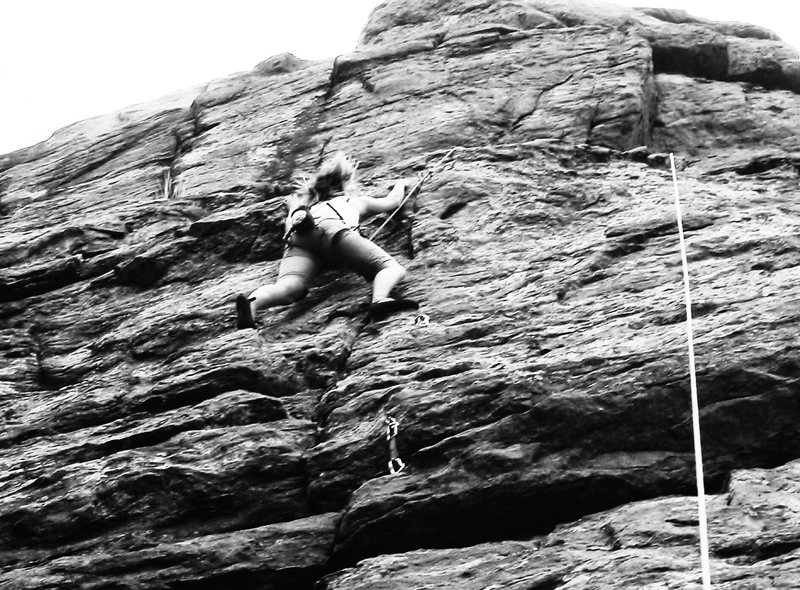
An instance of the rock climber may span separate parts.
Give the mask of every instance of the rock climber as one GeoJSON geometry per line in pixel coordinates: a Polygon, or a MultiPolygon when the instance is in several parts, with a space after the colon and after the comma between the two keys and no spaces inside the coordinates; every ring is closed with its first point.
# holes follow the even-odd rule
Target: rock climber
{"type": "Polygon", "coordinates": [[[236,297],[237,329],[255,328],[255,319],[259,310],[274,306],[291,304],[307,295],[310,279],[322,269],[337,266],[356,272],[372,283],[372,295],[369,314],[371,319],[381,319],[396,311],[419,308],[414,300],[390,297],[391,292],[406,274],[405,268],[375,243],[360,235],[358,227],[361,220],[380,213],[393,211],[402,204],[407,184],[402,180],[397,182],[386,197],[376,198],[358,194],[356,179],[356,164],[342,152],[338,152],[321,166],[318,172],[287,199],[288,212],[285,224],[285,247],[276,283],[259,286],[248,297],[241,293],[236,297]]]}

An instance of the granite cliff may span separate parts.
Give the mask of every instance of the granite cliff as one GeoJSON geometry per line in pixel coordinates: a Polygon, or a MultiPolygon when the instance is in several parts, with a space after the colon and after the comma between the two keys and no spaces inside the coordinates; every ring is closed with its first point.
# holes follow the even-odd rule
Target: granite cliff
{"type": "Polygon", "coordinates": [[[690,260],[713,581],[718,589],[800,587],[800,354],[796,329],[800,312],[800,148],[800,67],[796,51],[759,26],[704,21],[677,10],[633,9],[576,0],[390,0],[373,11],[355,51],[320,63],[276,55],[249,71],[156,102],[69,126],[44,143],[0,157],[0,411],[0,588],[221,588],[353,590],[358,588],[557,589],[699,588],[699,558],[687,354],[680,263],[667,152],[676,155],[690,260]],[[259,331],[234,331],[233,296],[274,277],[281,252],[282,200],[294,181],[339,149],[359,160],[362,190],[382,196],[393,179],[427,171],[456,146],[445,167],[427,182],[417,204],[379,238],[411,271],[403,292],[421,301],[428,324],[404,313],[378,323],[364,323],[367,287],[355,276],[326,273],[303,302],[265,314],[259,331]],[[401,421],[397,443],[408,470],[390,477],[382,418],[388,414],[401,421]]]}

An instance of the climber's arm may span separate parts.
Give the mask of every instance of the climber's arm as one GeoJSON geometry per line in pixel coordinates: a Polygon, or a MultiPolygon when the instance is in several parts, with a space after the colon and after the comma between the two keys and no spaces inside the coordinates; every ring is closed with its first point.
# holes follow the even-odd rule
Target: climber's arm
{"type": "Polygon", "coordinates": [[[351,198],[351,204],[358,210],[360,217],[364,218],[381,213],[393,211],[399,207],[403,200],[408,182],[401,180],[396,182],[394,186],[386,197],[380,198],[361,196],[351,198]]]}

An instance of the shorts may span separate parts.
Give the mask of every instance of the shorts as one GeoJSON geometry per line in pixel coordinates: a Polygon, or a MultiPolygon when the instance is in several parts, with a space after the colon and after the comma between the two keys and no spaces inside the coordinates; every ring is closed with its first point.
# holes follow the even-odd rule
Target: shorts
{"type": "Polygon", "coordinates": [[[279,278],[286,276],[294,276],[300,278],[306,283],[318,272],[324,268],[332,266],[340,266],[357,273],[368,281],[372,281],[377,273],[382,270],[398,264],[389,254],[373,242],[365,238],[355,231],[346,229],[338,232],[331,241],[330,252],[323,254],[319,251],[295,245],[291,245],[285,250],[278,274],[279,278]]]}
{"type": "Polygon", "coordinates": [[[345,230],[338,234],[333,243],[333,250],[332,254],[335,261],[349,270],[357,273],[368,281],[372,281],[378,272],[385,269],[399,264],[386,252],[376,244],[352,230],[345,230]]]}

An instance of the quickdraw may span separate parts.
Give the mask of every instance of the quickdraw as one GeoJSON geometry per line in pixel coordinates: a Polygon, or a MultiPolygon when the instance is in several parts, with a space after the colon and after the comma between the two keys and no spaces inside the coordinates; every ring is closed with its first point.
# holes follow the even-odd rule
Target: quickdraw
{"type": "Polygon", "coordinates": [[[414,326],[428,327],[430,323],[430,317],[426,314],[420,314],[415,317],[414,322],[414,326]]]}
{"type": "Polygon", "coordinates": [[[390,416],[384,417],[384,422],[386,425],[386,438],[389,444],[389,451],[390,459],[388,463],[389,474],[394,475],[401,472],[405,467],[406,465],[398,455],[396,439],[399,428],[399,422],[390,416]]]}

